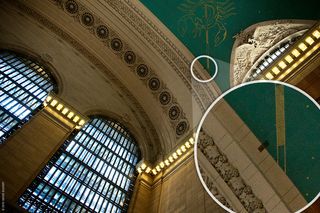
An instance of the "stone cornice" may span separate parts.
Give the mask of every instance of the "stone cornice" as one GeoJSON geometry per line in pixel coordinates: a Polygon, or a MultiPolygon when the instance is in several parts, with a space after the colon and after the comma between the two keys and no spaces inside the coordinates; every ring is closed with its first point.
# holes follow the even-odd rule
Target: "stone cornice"
{"type": "Polygon", "coordinates": [[[156,156],[156,152],[160,151],[160,143],[158,135],[156,129],[141,105],[138,101],[132,94],[128,88],[126,88],[120,80],[94,55],[83,46],[76,40],[71,36],[48,19],[33,9],[24,4],[20,2],[13,1],[9,4],[12,4],[25,14],[29,16],[63,39],[74,48],[78,51],[91,62],[100,70],[110,79],[112,79],[112,83],[117,86],[126,97],[132,105],[134,105],[137,111],[133,111],[140,124],[142,129],[147,129],[149,130],[144,132],[144,136],[148,142],[148,152],[144,151],[145,158],[150,159],[150,161],[154,161],[151,156],[156,156]]]}

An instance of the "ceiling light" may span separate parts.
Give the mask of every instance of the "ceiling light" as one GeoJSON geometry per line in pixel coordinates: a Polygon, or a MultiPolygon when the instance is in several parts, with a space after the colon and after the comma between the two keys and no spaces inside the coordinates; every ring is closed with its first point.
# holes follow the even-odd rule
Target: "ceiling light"
{"type": "Polygon", "coordinates": [[[51,101],[50,105],[54,107],[58,102],[58,101],[54,99],[54,100],[51,101]]]}
{"type": "Polygon", "coordinates": [[[293,49],[291,53],[296,57],[297,57],[301,54],[300,53],[297,49],[294,49],[294,51],[293,49]]]}
{"type": "Polygon", "coordinates": [[[314,41],[310,36],[305,39],[305,41],[310,45],[311,45],[315,42],[314,41]]]}
{"type": "Polygon", "coordinates": [[[319,37],[320,39],[320,32],[317,30],[315,30],[312,34],[314,37],[318,39],[319,37]]]}
{"type": "Polygon", "coordinates": [[[63,105],[62,104],[58,104],[56,108],[59,112],[63,107],[63,105]]]}
{"type": "Polygon", "coordinates": [[[284,63],[286,62],[280,61],[278,64],[283,70],[287,65],[284,63]]]}
{"type": "Polygon", "coordinates": [[[160,162],[160,164],[159,164],[161,168],[164,168],[165,165],[164,162],[160,162]]]}
{"type": "Polygon", "coordinates": [[[293,58],[289,55],[288,54],[285,58],[285,60],[289,63],[291,63],[293,60],[293,58]]]}
{"type": "Polygon", "coordinates": [[[273,79],[273,75],[269,72],[265,75],[266,78],[270,80],[273,79]]]}
{"type": "Polygon", "coordinates": [[[157,173],[156,169],[153,169],[152,172],[155,176],[157,173]]]}
{"type": "Polygon", "coordinates": [[[179,156],[183,154],[182,153],[180,149],[177,149],[177,153],[179,156]]]}
{"type": "Polygon", "coordinates": [[[298,46],[300,50],[304,51],[308,48],[307,47],[304,43],[300,43],[298,46]]]}
{"type": "Polygon", "coordinates": [[[70,112],[69,113],[67,116],[70,120],[74,115],[74,113],[72,111],[70,112]]]}
{"type": "Polygon", "coordinates": [[[146,167],[147,167],[145,163],[142,163],[141,166],[142,170],[146,169],[146,167]]]}
{"type": "Polygon", "coordinates": [[[272,72],[276,75],[280,73],[280,69],[279,71],[278,67],[273,67],[272,70],[272,72]]]}
{"type": "Polygon", "coordinates": [[[150,173],[151,169],[150,167],[147,167],[146,172],[148,175],[150,173]]]}

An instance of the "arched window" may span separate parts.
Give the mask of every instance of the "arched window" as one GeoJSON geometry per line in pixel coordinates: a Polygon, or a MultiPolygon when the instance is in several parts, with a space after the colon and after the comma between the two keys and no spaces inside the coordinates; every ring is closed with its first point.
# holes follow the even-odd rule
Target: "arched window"
{"type": "Polygon", "coordinates": [[[7,137],[16,129],[28,120],[29,120],[31,116],[41,105],[50,91],[54,90],[56,86],[53,79],[48,72],[46,72],[45,68],[34,61],[30,60],[12,52],[2,50],[0,53],[0,144],[4,142],[7,137]]]}
{"type": "Polygon", "coordinates": [[[289,47],[291,47],[301,36],[300,34],[288,39],[287,39],[279,44],[279,46],[275,47],[268,53],[262,58],[259,59],[259,61],[255,67],[250,73],[249,77],[246,80],[246,82],[256,80],[263,72],[265,70],[275,61],[285,53],[289,47]]]}
{"type": "Polygon", "coordinates": [[[134,139],[119,123],[98,118],[94,118],[82,128],[79,132],[75,133],[67,140],[63,144],[19,199],[19,204],[29,212],[126,212],[127,210],[135,179],[135,167],[139,159],[139,151],[134,139]]]}

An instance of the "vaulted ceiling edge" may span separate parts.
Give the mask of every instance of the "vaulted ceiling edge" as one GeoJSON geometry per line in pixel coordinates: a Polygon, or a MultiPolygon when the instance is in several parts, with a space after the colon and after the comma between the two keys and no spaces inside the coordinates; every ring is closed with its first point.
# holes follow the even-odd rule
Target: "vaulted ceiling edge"
{"type": "MultiPolygon", "coordinates": [[[[210,88],[208,84],[202,84],[196,81],[192,81],[192,77],[190,71],[190,67],[191,61],[185,55],[174,43],[162,30],[157,27],[155,23],[140,10],[142,9],[137,7],[136,3],[128,0],[120,1],[107,0],[106,3],[116,11],[123,19],[127,21],[128,24],[132,25],[149,44],[158,51],[178,75],[187,87],[191,92],[196,101],[204,112],[207,107],[208,107],[221,91],[215,83],[214,88],[210,88]]],[[[194,71],[197,75],[201,75],[200,74],[199,70],[195,69],[194,71]]]]}
{"type": "Polygon", "coordinates": [[[181,137],[187,133],[189,129],[189,123],[181,107],[165,84],[147,63],[131,49],[129,44],[124,41],[117,33],[106,24],[102,22],[99,18],[77,1],[71,0],[57,0],[55,1],[51,1],[61,9],[62,9],[69,15],[73,17],[83,27],[92,33],[108,48],[124,62],[130,70],[134,72],[137,76],[144,84],[158,101],[166,113],[171,124],[174,129],[177,138],[181,137]]]}
{"type": "MultiPolygon", "coordinates": [[[[123,92],[133,105],[139,112],[133,112],[138,120],[142,128],[147,129],[151,132],[149,133],[145,132],[146,141],[148,141],[148,147],[149,145],[148,153],[145,149],[144,156],[147,160],[150,156],[155,156],[157,151],[161,150],[160,145],[158,134],[153,124],[139,102],[123,84],[120,80],[116,78],[113,73],[109,71],[107,67],[97,58],[92,54],[84,47],[81,44],[60,28],[45,17],[41,15],[36,11],[29,7],[23,4],[20,4],[14,1],[9,3],[13,3],[19,10],[31,17],[35,20],[41,24],[45,26],[54,33],[63,39],[67,42],[84,56],[96,66],[99,70],[103,71],[104,74],[108,76],[108,78],[113,80],[112,83],[116,85],[123,92]],[[153,143],[150,142],[153,141],[153,143]]],[[[152,161],[156,159],[149,159],[152,161]]]]}

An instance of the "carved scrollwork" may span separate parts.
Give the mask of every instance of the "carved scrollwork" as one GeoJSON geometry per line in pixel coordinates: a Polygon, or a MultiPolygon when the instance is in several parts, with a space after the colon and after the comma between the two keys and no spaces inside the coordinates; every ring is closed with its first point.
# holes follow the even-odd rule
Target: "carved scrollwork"
{"type": "Polygon", "coordinates": [[[232,206],[230,205],[224,196],[220,193],[213,180],[200,168],[200,172],[202,177],[208,188],[215,198],[216,198],[225,206],[233,210],[232,206]]]}
{"type": "MultiPolygon", "coordinates": [[[[204,155],[213,167],[214,167],[221,177],[227,184],[242,204],[245,209],[249,212],[262,213],[266,212],[266,211],[260,199],[256,197],[252,191],[251,187],[247,185],[241,177],[238,170],[229,162],[227,158],[219,149],[215,144],[213,139],[207,134],[202,130],[199,135],[198,148],[204,155]]],[[[207,182],[211,185],[207,185],[209,189],[213,183],[207,182]]],[[[202,174],[203,177],[206,177],[206,181],[208,178],[206,175],[202,174]]],[[[212,194],[220,201],[213,192],[212,194]]]]}
{"type": "Polygon", "coordinates": [[[231,75],[233,79],[232,85],[236,85],[242,82],[247,74],[253,66],[256,61],[266,52],[279,42],[293,34],[302,30],[308,29],[311,25],[307,23],[299,23],[299,21],[285,20],[279,21],[273,21],[273,22],[257,24],[257,25],[250,27],[246,30],[235,36],[236,40],[235,45],[232,56],[233,63],[233,67],[231,67],[231,75]]]}
{"type": "MultiPolygon", "coordinates": [[[[131,49],[129,44],[123,40],[117,32],[105,23],[103,23],[99,17],[90,11],[82,4],[76,0],[60,0],[54,3],[60,8],[64,10],[69,15],[73,17],[89,30],[93,32],[102,42],[107,42],[106,48],[111,48],[115,54],[122,58],[129,68],[136,73],[141,81],[147,82],[147,86],[158,101],[159,101],[160,105],[167,114],[177,138],[183,136],[189,130],[189,123],[181,106],[177,102],[171,91],[167,88],[165,84],[149,65],[147,65],[139,55],[135,51],[131,49]],[[158,96],[162,93],[161,100],[158,96]],[[166,110],[169,106],[170,110],[166,110]]],[[[122,4],[122,2],[115,1],[111,2],[107,2],[114,6],[122,4]]],[[[131,10],[127,12],[132,12],[131,10]]]]}

